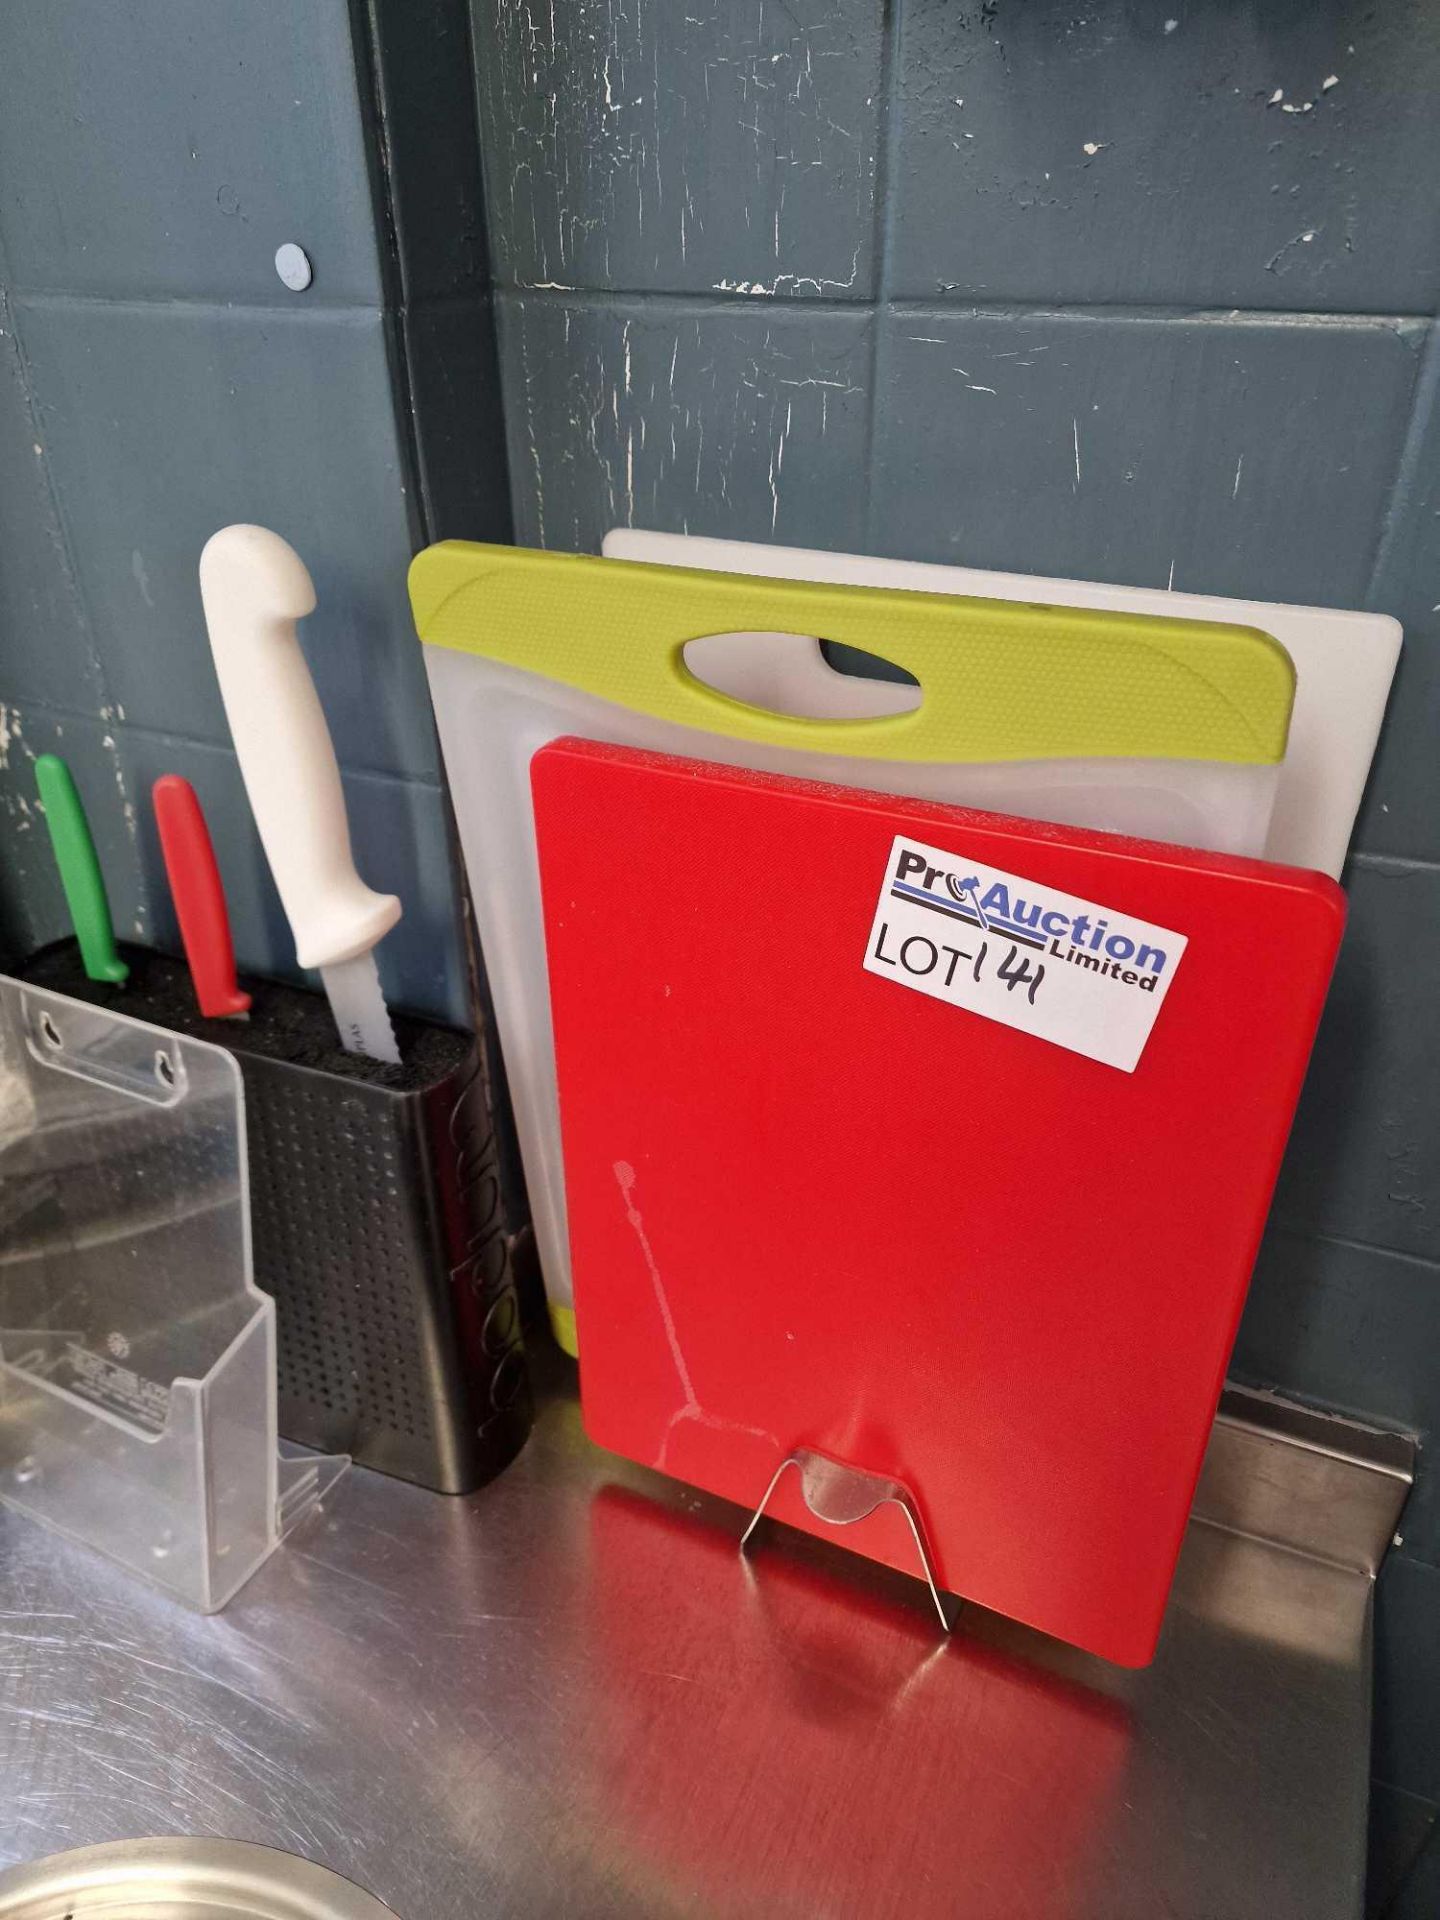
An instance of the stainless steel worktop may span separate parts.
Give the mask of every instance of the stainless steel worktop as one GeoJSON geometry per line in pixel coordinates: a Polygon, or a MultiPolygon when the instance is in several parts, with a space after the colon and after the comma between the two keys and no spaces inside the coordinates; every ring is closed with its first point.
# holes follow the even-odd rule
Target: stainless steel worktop
{"type": "Polygon", "coordinates": [[[294,1850],[369,1887],[405,1920],[558,1915],[946,1916],[1346,1920],[1359,1912],[1368,1759],[1370,1574],[1193,1520],[1158,1660],[1129,1674],[971,1609],[951,1641],[941,1641],[923,1589],[822,1545],[763,1531],[748,1563],[735,1550],[743,1515],[591,1449],[564,1381],[546,1395],[535,1435],[519,1462],[481,1495],[452,1500],[358,1471],[220,1616],[196,1617],[34,1525],[0,1511],[0,1866],[96,1841],[159,1833],[224,1835],[294,1850]]]}

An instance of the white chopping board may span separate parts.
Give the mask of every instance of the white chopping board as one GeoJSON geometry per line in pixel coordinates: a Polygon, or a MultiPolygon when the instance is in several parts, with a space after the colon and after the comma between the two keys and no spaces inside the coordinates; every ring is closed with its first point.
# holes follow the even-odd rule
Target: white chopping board
{"type": "MultiPolygon", "coordinates": [[[[723,572],[1053,604],[1222,622],[1260,628],[1282,643],[1296,666],[1297,684],[1286,757],[1281,767],[1264,848],[1265,858],[1340,876],[1370,768],[1398,658],[1403,630],[1388,616],[999,572],[622,528],[607,533],[602,548],[605,557],[723,572]]],[[[875,713],[877,693],[857,694],[855,677],[829,667],[816,646],[787,652],[781,685],[776,684],[770,635],[750,649],[711,647],[709,671],[688,653],[687,664],[734,697],[764,703],[785,701],[790,712],[821,717],[851,711],[857,699],[875,713]]],[[[879,682],[892,712],[914,702],[909,689],[879,682]]]]}

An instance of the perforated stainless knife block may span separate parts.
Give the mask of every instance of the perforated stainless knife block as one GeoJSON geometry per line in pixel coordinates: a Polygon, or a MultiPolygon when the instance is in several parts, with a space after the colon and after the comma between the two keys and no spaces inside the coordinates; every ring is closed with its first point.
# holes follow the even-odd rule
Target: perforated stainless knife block
{"type": "Polygon", "coordinates": [[[203,1020],[196,1011],[184,967],[164,957],[126,947],[132,978],[120,991],[85,979],[72,943],[40,953],[23,972],[29,980],[225,1046],[238,1061],[244,1084],[255,1280],[276,1302],[280,1434],[441,1492],[468,1492],[497,1474],[522,1447],[531,1422],[531,1396],[505,1234],[483,1055],[472,1038],[426,1021],[395,1020],[404,1067],[390,1068],[339,1052],[323,999],[297,988],[247,980],[254,1001],[249,1022],[203,1020]]]}

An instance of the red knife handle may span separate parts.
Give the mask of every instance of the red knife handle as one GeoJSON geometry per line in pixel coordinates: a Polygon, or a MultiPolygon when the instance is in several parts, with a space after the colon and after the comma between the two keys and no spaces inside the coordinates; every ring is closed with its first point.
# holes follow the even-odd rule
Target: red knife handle
{"type": "Polygon", "coordinates": [[[164,775],[153,784],[152,797],[161,846],[186,955],[201,1013],[208,1018],[231,1017],[248,1011],[251,997],[238,988],[228,915],[214,851],[199,800],[192,786],[178,775],[164,775]]]}

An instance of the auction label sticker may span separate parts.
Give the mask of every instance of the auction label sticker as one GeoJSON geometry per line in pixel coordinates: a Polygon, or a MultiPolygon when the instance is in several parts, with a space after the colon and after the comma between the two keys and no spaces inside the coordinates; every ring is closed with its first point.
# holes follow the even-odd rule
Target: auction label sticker
{"type": "Polygon", "coordinates": [[[1187,945],[1186,936],[902,835],[892,845],[864,960],[865,971],[1127,1072],[1136,1067],[1187,945]]]}

